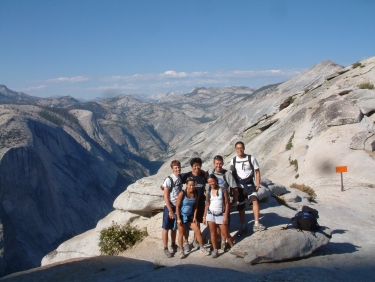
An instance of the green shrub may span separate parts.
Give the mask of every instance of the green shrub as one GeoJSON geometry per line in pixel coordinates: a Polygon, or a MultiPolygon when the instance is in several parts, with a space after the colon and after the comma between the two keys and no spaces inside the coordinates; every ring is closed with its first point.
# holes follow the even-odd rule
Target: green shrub
{"type": "Polygon", "coordinates": [[[291,159],[291,157],[289,157],[289,161],[290,165],[294,165],[295,169],[295,172],[299,171],[298,170],[298,161],[296,159],[294,160],[291,159]]]}
{"type": "Polygon", "coordinates": [[[311,197],[310,201],[313,201],[316,197],[315,191],[310,187],[304,184],[299,184],[293,183],[289,186],[292,188],[294,188],[306,193],[311,197]]]}
{"type": "Polygon", "coordinates": [[[288,142],[286,146],[286,150],[291,150],[291,149],[293,146],[292,141],[294,137],[295,132],[294,131],[288,142]]]}
{"type": "Polygon", "coordinates": [[[296,174],[295,177],[296,179],[299,178],[299,174],[296,174]]]}
{"type": "Polygon", "coordinates": [[[100,235],[99,244],[101,254],[112,255],[116,255],[121,252],[134,245],[138,241],[142,240],[146,236],[148,235],[146,229],[145,231],[141,231],[136,228],[130,226],[129,222],[125,225],[120,225],[114,222],[113,221],[111,226],[100,231],[100,235]]]}
{"type": "Polygon", "coordinates": [[[362,83],[357,86],[361,89],[374,89],[374,84],[367,82],[363,83],[362,83]]]}
{"type": "Polygon", "coordinates": [[[357,63],[352,64],[352,68],[356,68],[361,66],[363,65],[359,62],[355,62],[357,63]]]}

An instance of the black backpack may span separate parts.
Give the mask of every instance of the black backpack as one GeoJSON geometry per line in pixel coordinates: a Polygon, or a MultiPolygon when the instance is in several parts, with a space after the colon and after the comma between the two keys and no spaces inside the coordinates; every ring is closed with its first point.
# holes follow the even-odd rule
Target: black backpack
{"type": "Polygon", "coordinates": [[[316,231],[321,228],[320,227],[317,221],[318,217],[319,219],[318,211],[314,209],[307,206],[303,206],[301,211],[297,212],[293,218],[292,217],[290,221],[285,228],[286,229],[291,223],[295,229],[299,231],[316,231]]]}
{"type": "Polygon", "coordinates": [[[301,211],[297,212],[294,217],[292,217],[289,223],[282,229],[287,229],[290,224],[292,224],[294,228],[298,231],[304,231],[317,232],[321,233],[331,240],[332,236],[332,235],[328,234],[322,230],[320,226],[317,221],[318,217],[319,219],[318,211],[314,209],[307,206],[303,206],[301,211]]]}

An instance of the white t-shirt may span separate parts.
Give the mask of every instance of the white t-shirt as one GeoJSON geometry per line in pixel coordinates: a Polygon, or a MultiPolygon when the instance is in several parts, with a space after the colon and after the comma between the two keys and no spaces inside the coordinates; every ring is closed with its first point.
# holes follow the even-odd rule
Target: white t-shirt
{"type": "MultiPolygon", "coordinates": [[[[236,161],[235,168],[233,162],[233,158],[231,161],[230,166],[230,170],[234,171],[234,168],[236,169],[238,177],[242,179],[246,179],[250,177],[250,176],[254,176],[254,173],[248,160],[248,155],[244,155],[246,156],[243,158],[236,157],[236,161]]],[[[255,157],[251,156],[251,162],[255,170],[259,169],[259,165],[255,157]]]]}
{"type": "Polygon", "coordinates": [[[173,175],[175,174],[171,174],[170,176],[172,179],[174,183],[173,188],[169,177],[168,177],[164,180],[163,187],[169,189],[170,191],[170,196],[169,194],[171,204],[174,206],[176,206],[177,198],[178,195],[181,190],[183,185],[182,182],[180,175],[178,176],[173,175]]]}

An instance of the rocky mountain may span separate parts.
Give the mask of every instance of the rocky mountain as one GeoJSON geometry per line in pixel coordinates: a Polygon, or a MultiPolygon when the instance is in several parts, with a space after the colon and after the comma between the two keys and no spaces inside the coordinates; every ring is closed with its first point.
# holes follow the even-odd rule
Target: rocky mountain
{"type": "MultiPolygon", "coordinates": [[[[136,213],[131,209],[125,219],[132,222],[137,218],[151,224],[148,217],[158,211],[162,198],[157,184],[170,172],[169,164],[172,159],[179,159],[186,168],[191,157],[199,156],[205,161],[204,166],[208,168],[214,155],[223,154],[226,166],[234,155],[233,144],[240,139],[245,143],[247,152],[257,157],[261,167],[262,175],[288,187],[292,182],[305,183],[315,188],[339,186],[339,178],[333,168],[338,165],[349,165],[349,172],[345,177],[346,185],[353,187],[371,187],[375,181],[375,174],[369,172],[375,163],[374,102],[375,91],[370,86],[375,83],[375,57],[345,68],[330,61],[321,62],[305,72],[281,84],[266,86],[256,90],[238,87],[216,89],[212,88],[198,88],[188,94],[163,98],[159,103],[143,103],[127,95],[86,103],[75,103],[65,107],[48,107],[40,104],[24,105],[7,103],[0,106],[0,161],[1,215],[0,220],[3,225],[3,269],[9,272],[9,266],[14,264],[12,259],[27,254],[26,263],[20,269],[35,266],[37,257],[54,249],[65,238],[92,228],[98,220],[80,216],[91,209],[92,217],[101,218],[107,213],[114,198],[132,182],[139,179],[136,185],[132,186],[114,201],[116,210],[128,209],[138,203],[139,207],[136,213]],[[160,165],[157,161],[164,162],[156,175],[150,178],[141,178],[157,171],[160,165]],[[18,247],[13,253],[6,247],[16,243],[18,247]],[[32,222],[23,229],[25,215],[32,222]],[[54,205],[62,206],[52,212],[54,205]],[[51,215],[44,212],[46,206],[51,215]]],[[[80,234],[73,245],[65,244],[63,248],[80,253],[96,252],[85,249],[88,236],[95,233],[80,234]]]]}
{"type": "Polygon", "coordinates": [[[233,86],[234,87],[210,88],[201,87],[199,88],[194,88],[190,93],[180,96],[174,95],[164,97],[157,102],[170,108],[179,109],[187,115],[203,123],[212,121],[223,115],[227,109],[245,98],[250,98],[255,89],[252,89],[247,87],[233,86]]]}
{"type": "MultiPolygon", "coordinates": [[[[37,273],[63,262],[69,263],[78,258],[84,258],[89,266],[93,257],[101,259],[98,245],[100,231],[115,222],[122,224],[130,223],[134,227],[147,228],[148,236],[144,241],[132,249],[120,254],[121,257],[138,259],[167,267],[161,278],[170,277],[180,264],[208,266],[204,272],[217,273],[217,269],[231,269],[245,273],[260,274],[255,281],[284,280],[293,276],[293,280],[301,279],[314,282],[317,274],[324,270],[326,280],[368,281],[373,275],[374,247],[372,239],[375,233],[371,211],[373,204],[375,176],[373,172],[375,161],[375,57],[344,68],[327,61],[317,65],[304,73],[282,84],[265,87],[253,93],[254,97],[228,109],[228,114],[208,124],[201,124],[197,134],[200,140],[187,140],[176,146],[176,152],[162,167],[156,175],[138,180],[117,198],[113,205],[115,210],[99,221],[96,227],[65,242],[42,259],[43,268],[37,269],[37,273]],[[254,154],[259,161],[263,177],[260,190],[262,222],[268,227],[267,231],[239,238],[234,247],[229,253],[222,253],[216,261],[199,257],[197,252],[191,252],[184,261],[163,257],[162,244],[160,237],[160,224],[162,216],[163,195],[158,186],[170,171],[169,161],[176,158],[182,160],[188,170],[187,161],[192,156],[206,156],[204,168],[209,168],[214,153],[223,153],[227,165],[233,156],[233,143],[225,132],[231,130],[235,140],[243,140],[249,153],[254,154]],[[299,232],[292,230],[288,233],[281,229],[296,212],[289,207],[300,209],[303,205],[311,205],[320,211],[319,224],[326,230],[332,229],[332,241],[312,255],[300,261],[285,261],[283,260],[307,255],[302,252],[311,253],[315,248],[324,245],[316,241],[323,240],[327,243],[327,237],[318,232],[303,241],[299,236],[308,236],[309,232],[299,232]],[[316,194],[316,202],[310,202],[306,193],[274,183],[264,177],[272,179],[287,186],[293,182],[310,185],[316,194]],[[340,190],[340,178],[334,167],[339,165],[348,165],[348,172],[345,176],[345,191],[340,190]],[[278,260],[278,264],[255,267],[242,261],[254,263],[278,260]],[[277,203],[270,195],[281,196],[289,208],[277,203]],[[301,274],[294,276],[296,270],[302,268],[301,274]],[[229,124],[223,128],[224,120],[229,124]],[[286,267],[292,271],[284,271],[286,267]]],[[[240,224],[234,210],[230,230],[233,235],[240,224]]],[[[246,211],[246,222],[252,227],[253,219],[251,211],[246,211]]],[[[147,271],[135,274],[140,280],[150,276],[147,271]]],[[[37,274],[30,272],[30,276],[19,274],[20,281],[37,274]]],[[[208,238],[208,229],[203,225],[203,234],[208,238]]],[[[50,277],[59,275],[46,271],[50,277]]]]}
{"type": "Polygon", "coordinates": [[[38,266],[43,255],[52,250],[63,241],[92,227],[97,221],[111,210],[113,201],[130,184],[140,178],[157,172],[165,156],[174,154],[173,148],[183,140],[190,139],[201,123],[168,104],[148,103],[141,102],[129,95],[121,95],[117,97],[83,103],[69,96],[48,98],[38,98],[10,90],[4,86],[0,86],[0,99],[0,220],[4,226],[0,242],[2,251],[0,273],[4,274],[38,266]]]}

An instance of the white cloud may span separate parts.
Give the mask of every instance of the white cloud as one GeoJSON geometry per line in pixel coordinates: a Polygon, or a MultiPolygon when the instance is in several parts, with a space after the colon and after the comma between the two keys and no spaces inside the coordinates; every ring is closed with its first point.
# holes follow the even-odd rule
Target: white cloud
{"type": "Polygon", "coordinates": [[[90,78],[86,76],[76,76],[74,77],[63,77],[55,78],[47,80],[47,81],[52,83],[61,82],[77,83],[78,82],[85,82],[90,80],[90,78]]]}
{"type": "Polygon", "coordinates": [[[133,84],[121,85],[115,84],[113,85],[109,85],[94,87],[90,87],[84,89],[86,90],[88,90],[93,91],[91,90],[98,91],[108,91],[125,90],[131,90],[139,88],[135,85],[133,84]]]}
{"type": "Polygon", "coordinates": [[[47,87],[47,85],[41,85],[37,86],[33,86],[22,89],[22,91],[34,91],[41,90],[47,87]]]}
{"type": "Polygon", "coordinates": [[[184,78],[188,76],[189,75],[185,72],[177,72],[173,70],[168,71],[164,72],[165,73],[160,76],[167,77],[173,77],[184,78]]]}
{"type": "Polygon", "coordinates": [[[270,77],[280,76],[281,77],[290,77],[298,74],[304,70],[300,69],[286,69],[282,70],[280,69],[278,70],[230,70],[228,71],[224,70],[220,70],[209,72],[205,71],[185,72],[178,72],[173,70],[169,70],[159,74],[137,74],[129,76],[122,76],[118,75],[105,78],[101,79],[103,81],[153,81],[169,79],[192,79],[203,78],[207,79],[228,78],[244,78],[265,77],[269,76],[270,77]]]}

